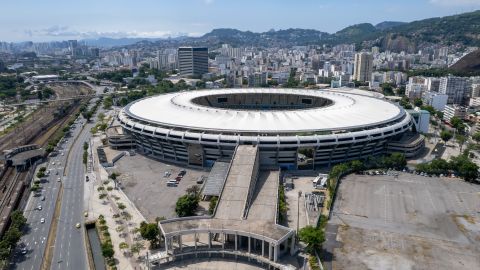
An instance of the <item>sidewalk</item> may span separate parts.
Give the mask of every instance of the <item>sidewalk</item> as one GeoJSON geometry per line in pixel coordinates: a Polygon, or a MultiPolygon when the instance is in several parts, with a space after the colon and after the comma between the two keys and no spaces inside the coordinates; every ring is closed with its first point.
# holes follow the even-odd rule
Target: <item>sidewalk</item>
{"type": "Polygon", "coordinates": [[[134,232],[145,219],[134,205],[120,189],[113,189],[114,185],[113,181],[108,178],[108,172],[99,164],[95,149],[102,144],[99,137],[93,137],[90,144],[90,154],[93,154],[93,171],[88,174],[90,181],[85,183],[85,208],[88,212],[88,220],[96,220],[99,215],[103,215],[107,223],[115,252],[114,256],[117,262],[117,269],[147,269],[145,263],[138,259],[146,256],[148,248],[148,241],[144,241],[139,234],[134,232]],[[130,249],[134,243],[142,243],[144,247],[138,254],[130,255],[130,249]],[[128,249],[120,250],[119,244],[123,242],[128,243],[128,249]],[[127,207],[123,211],[118,208],[119,202],[127,207]],[[100,194],[106,194],[105,198],[99,199],[100,194]],[[99,191],[98,187],[103,187],[104,190],[99,191]],[[127,213],[127,215],[121,213],[127,213]]]}

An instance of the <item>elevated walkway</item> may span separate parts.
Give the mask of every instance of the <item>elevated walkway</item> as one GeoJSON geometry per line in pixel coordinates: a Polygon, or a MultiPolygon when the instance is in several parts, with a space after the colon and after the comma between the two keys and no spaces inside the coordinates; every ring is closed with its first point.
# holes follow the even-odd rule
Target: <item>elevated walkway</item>
{"type": "Polygon", "coordinates": [[[165,238],[165,256],[176,258],[190,248],[194,253],[204,249],[210,254],[214,253],[223,254],[230,252],[251,258],[258,256],[264,262],[268,262],[275,269],[282,269],[281,265],[276,263],[280,255],[295,252],[295,230],[277,224],[277,210],[279,175],[279,171],[260,171],[259,151],[257,146],[245,145],[239,145],[235,150],[232,161],[228,169],[226,178],[213,216],[198,216],[166,220],[158,223],[165,238]],[[193,238],[193,245],[183,245],[182,238],[188,235],[191,242],[193,238]],[[222,243],[222,250],[212,244],[213,239],[222,243]],[[207,235],[207,244],[199,241],[201,235],[207,235]]]}
{"type": "Polygon", "coordinates": [[[216,160],[207,178],[204,189],[203,188],[202,195],[205,196],[220,196],[230,167],[230,160],[216,160]]]}
{"type": "Polygon", "coordinates": [[[258,159],[259,155],[258,147],[249,145],[239,145],[235,151],[225,183],[223,190],[219,199],[217,208],[214,216],[216,219],[231,220],[240,220],[244,219],[244,214],[251,198],[258,175],[259,169],[258,159]]]}
{"type": "Polygon", "coordinates": [[[252,202],[247,215],[247,219],[250,220],[261,221],[259,220],[275,223],[277,216],[278,188],[280,175],[279,171],[260,171],[259,177],[255,186],[255,190],[252,202]]]}

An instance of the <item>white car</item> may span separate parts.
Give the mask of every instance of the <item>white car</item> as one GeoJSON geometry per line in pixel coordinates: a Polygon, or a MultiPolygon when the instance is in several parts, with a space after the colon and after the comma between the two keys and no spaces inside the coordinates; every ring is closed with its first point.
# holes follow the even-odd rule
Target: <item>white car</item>
{"type": "Polygon", "coordinates": [[[43,223],[41,224],[45,223],[45,218],[41,218],[40,221],[40,223],[43,223]]]}
{"type": "Polygon", "coordinates": [[[59,176],[57,179],[57,182],[61,182],[61,178],[59,176]]]}
{"type": "Polygon", "coordinates": [[[41,209],[42,211],[42,206],[40,205],[39,205],[35,208],[40,211],[41,209]]]}

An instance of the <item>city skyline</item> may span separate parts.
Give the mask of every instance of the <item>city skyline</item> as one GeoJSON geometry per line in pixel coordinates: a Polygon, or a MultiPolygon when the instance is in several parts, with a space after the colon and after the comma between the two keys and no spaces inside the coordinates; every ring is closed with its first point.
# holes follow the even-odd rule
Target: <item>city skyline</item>
{"type": "Polygon", "coordinates": [[[438,17],[473,11],[480,8],[480,0],[424,0],[418,1],[408,0],[398,4],[392,4],[386,1],[370,0],[361,2],[349,0],[338,3],[324,1],[276,2],[268,0],[259,3],[248,0],[240,2],[220,0],[186,0],[181,2],[144,0],[140,2],[114,1],[110,0],[100,1],[83,0],[82,5],[73,7],[68,3],[56,0],[48,0],[40,2],[29,0],[3,3],[4,13],[0,19],[0,24],[12,26],[0,29],[0,40],[10,42],[33,41],[51,41],[73,39],[95,39],[100,37],[121,38],[162,38],[182,36],[200,36],[216,28],[232,28],[257,32],[264,32],[271,29],[306,28],[332,33],[354,24],[363,23],[377,24],[383,21],[396,21],[409,22],[434,17],[438,17]],[[28,9],[22,8],[29,5],[28,9]]]}

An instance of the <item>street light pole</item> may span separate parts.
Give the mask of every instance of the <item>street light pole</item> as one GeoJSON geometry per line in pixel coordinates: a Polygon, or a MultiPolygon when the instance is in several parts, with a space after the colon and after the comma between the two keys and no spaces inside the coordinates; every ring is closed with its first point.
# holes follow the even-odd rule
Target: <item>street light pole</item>
{"type": "Polygon", "coordinates": [[[296,232],[297,230],[297,234],[298,236],[299,226],[299,206],[300,200],[302,193],[302,191],[300,191],[298,192],[297,207],[297,228],[296,232]]]}

